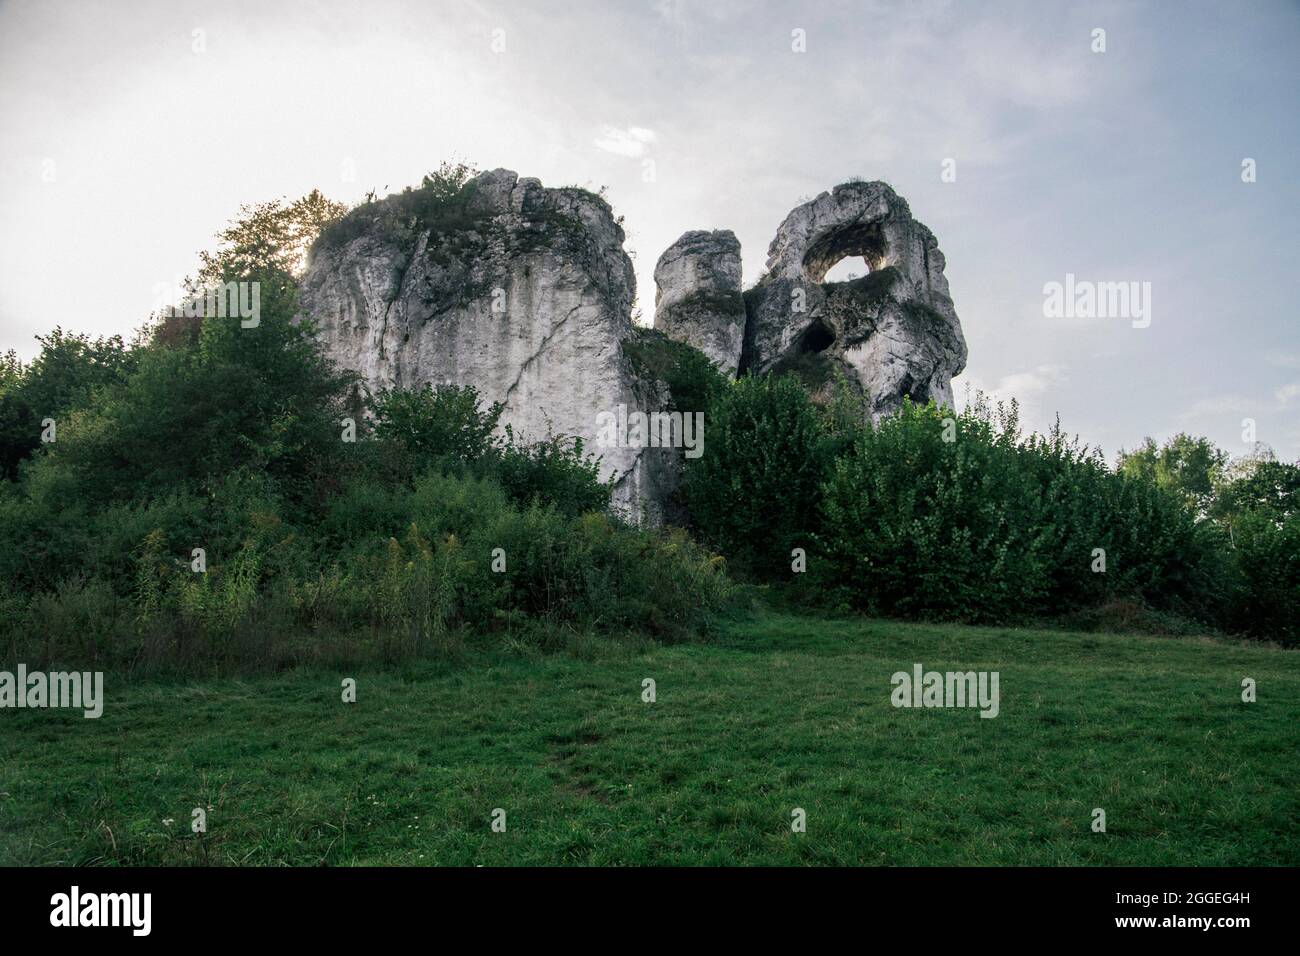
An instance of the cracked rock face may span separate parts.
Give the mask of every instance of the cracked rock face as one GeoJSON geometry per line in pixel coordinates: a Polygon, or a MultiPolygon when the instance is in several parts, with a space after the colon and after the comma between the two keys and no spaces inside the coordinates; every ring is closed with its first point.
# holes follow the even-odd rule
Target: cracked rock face
{"type": "Polygon", "coordinates": [[[561,435],[583,438],[588,451],[602,455],[603,474],[620,473],[614,492],[614,506],[629,516],[659,523],[669,492],[658,485],[675,482],[673,449],[598,447],[597,415],[623,404],[633,409],[658,409],[660,383],[641,381],[623,355],[623,342],[634,333],[630,317],[635,283],[631,261],[623,249],[624,234],[604,200],[582,189],[551,189],[508,170],[494,170],[471,179],[457,204],[421,219],[399,195],[358,208],[343,222],[348,228],[332,243],[318,243],[304,278],[300,298],[302,313],[315,322],[327,354],[342,367],[358,372],[371,389],[449,384],[473,385],[487,403],[500,401],[506,407],[500,421],[526,442],[561,435]]]}
{"type": "Polygon", "coordinates": [[[656,289],[655,327],[673,339],[695,346],[726,374],[735,376],[740,361],[745,329],[745,306],[741,291],[740,244],[733,232],[726,230],[709,232],[696,230],[685,233],[662,254],[654,270],[656,289]]]}
{"type": "Polygon", "coordinates": [[[951,379],[965,368],[967,349],[944,275],[945,260],[930,229],[913,219],[908,204],[883,182],[844,184],[794,209],[784,220],[770,246],[766,275],[746,295],[748,314],[741,368],[756,372],[817,369],[817,377],[829,390],[837,372],[865,396],[873,418],[897,410],[904,398],[953,405],[951,379]],[[860,257],[871,272],[862,278],[842,283],[823,283],[828,270],[845,257],[860,257]]]}

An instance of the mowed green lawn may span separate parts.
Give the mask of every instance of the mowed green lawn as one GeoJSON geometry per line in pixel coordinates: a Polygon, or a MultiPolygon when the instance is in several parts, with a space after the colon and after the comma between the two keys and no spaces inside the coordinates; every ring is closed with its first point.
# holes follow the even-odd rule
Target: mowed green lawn
{"type": "Polygon", "coordinates": [[[342,672],[306,670],[254,679],[128,685],[107,676],[105,715],[95,721],[64,711],[0,710],[0,864],[599,864],[1080,864],[1219,865],[1300,863],[1300,653],[1217,641],[906,624],[762,614],[733,621],[710,643],[663,647],[580,640],[566,653],[479,651],[457,665],[430,663],[342,672]],[[1002,713],[983,720],[975,709],[895,709],[889,677],[920,662],[929,670],[999,670],[1002,713]],[[190,833],[191,810],[208,806],[206,835],[190,833]],[[358,702],[341,702],[342,678],[357,679],[358,702]],[[1243,677],[1258,681],[1258,702],[1241,702],[1243,677]],[[791,832],[792,809],[806,810],[806,833],[791,832]],[[657,702],[642,702],[642,680],[656,680],[657,702]],[[1107,833],[1090,829],[1096,806],[1106,811],[1107,833]],[[495,808],[505,810],[505,833],[491,830],[495,808]]]}

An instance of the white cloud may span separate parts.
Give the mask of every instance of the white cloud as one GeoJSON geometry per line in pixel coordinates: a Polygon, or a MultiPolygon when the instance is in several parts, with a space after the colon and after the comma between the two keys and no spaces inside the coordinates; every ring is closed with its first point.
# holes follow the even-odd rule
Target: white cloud
{"type": "Polygon", "coordinates": [[[637,158],[644,155],[649,144],[655,143],[656,135],[653,130],[632,126],[625,129],[607,125],[602,127],[601,137],[593,141],[597,148],[614,154],[631,158],[637,158]]]}
{"type": "Polygon", "coordinates": [[[656,0],[651,5],[652,10],[669,26],[684,33],[689,27],[728,21],[752,13],[752,5],[746,0],[707,0],[689,3],[685,0],[656,0]]]}
{"type": "Polygon", "coordinates": [[[1065,380],[1065,366],[1057,364],[1042,364],[1033,369],[1015,373],[1002,377],[990,391],[994,395],[1006,398],[1014,397],[1023,401],[1036,397],[1044,393],[1054,385],[1065,380]]]}
{"type": "Polygon", "coordinates": [[[1247,414],[1260,411],[1261,403],[1238,395],[1222,395],[1197,400],[1190,408],[1179,416],[1182,421],[1198,421],[1227,414],[1247,414]]]}
{"type": "Polygon", "coordinates": [[[1292,382],[1279,387],[1275,390],[1274,395],[1278,403],[1282,406],[1286,406],[1294,399],[1300,396],[1300,383],[1292,382]]]}
{"type": "Polygon", "coordinates": [[[1266,356],[1266,360],[1270,365],[1283,368],[1300,368],[1300,354],[1290,353],[1270,353],[1266,356]]]}
{"type": "Polygon", "coordinates": [[[686,21],[684,0],[657,0],[652,6],[655,12],[667,23],[678,28],[684,27],[686,21]]]}
{"type": "Polygon", "coordinates": [[[1060,385],[1068,380],[1067,367],[1060,364],[1041,364],[1030,369],[1005,375],[990,387],[974,376],[964,376],[961,380],[969,391],[968,398],[972,400],[981,392],[992,403],[1018,401],[1022,423],[1030,429],[1043,433],[1051,428],[1057,406],[1055,398],[1046,403],[1044,399],[1060,385]]]}
{"type": "Polygon", "coordinates": [[[1251,399],[1237,394],[1229,394],[1209,397],[1198,400],[1180,417],[1184,419],[1191,419],[1207,415],[1234,413],[1257,414],[1263,412],[1279,411],[1285,408],[1295,399],[1300,397],[1300,382],[1291,382],[1282,385],[1273,390],[1273,402],[1260,398],[1251,399]]]}

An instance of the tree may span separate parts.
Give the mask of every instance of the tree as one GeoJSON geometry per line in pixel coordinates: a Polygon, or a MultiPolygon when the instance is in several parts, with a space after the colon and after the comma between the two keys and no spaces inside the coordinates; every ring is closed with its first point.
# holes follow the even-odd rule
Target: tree
{"type": "Polygon", "coordinates": [[[326,226],[342,218],[348,209],[345,205],[328,199],[318,190],[314,189],[309,194],[289,204],[282,200],[242,205],[237,219],[217,234],[219,246],[215,252],[201,252],[200,257],[199,286],[203,288],[232,278],[245,279],[254,273],[274,272],[294,276],[300,275],[312,244],[326,226]]]}
{"type": "Polygon", "coordinates": [[[121,386],[104,393],[101,401],[80,410],[42,461],[73,476],[80,496],[93,501],[144,501],[172,489],[208,490],[238,470],[267,476],[289,497],[302,499],[323,476],[328,476],[340,442],[344,401],[354,376],[338,371],[323,357],[308,325],[293,322],[296,300],[291,294],[263,296],[259,325],[244,329],[238,320],[205,320],[193,347],[173,348],[156,345],[143,350],[138,367],[121,386]]]}
{"type": "Polygon", "coordinates": [[[436,170],[422,176],[421,189],[432,191],[433,197],[440,201],[448,201],[456,198],[461,192],[466,183],[478,172],[473,165],[462,162],[443,161],[436,170]]]}
{"type": "Polygon", "coordinates": [[[1159,446],[1149,437],[1132,453],[1121,451],[1117,467],[1119,473],[1135,478],[1144,478],[1179,495],[1197,515],[1204,516],[1208,511],[1228,460],[1228,454],[1208,439],[1180,433],[1159,446]]]}
{"type": "Polygon", "coordinates": [[[47,418],[58,419],[73,410],[89,403],[96,391],[123,383],[137,364],[138,355],[126,346],[120,336],[92,338],[84,334],[67,333],[57,326],[50,334],[36,337],[42,348],[31,364],[24,366],[12,350],[0,359],[0,475],[13,478],[19,462],[28,457],[40,446],[41,422],[47,418]]]}
{"type": "Polygon", "coordinates": [[[1252,456],[1234,462],[1220,486],[1211,509],[1212,515],[1218,519],[1230,522],[1236,517],[1246,513],[1265,513],[1281,521],[1300,512],[1300,465],[1276,461],[1271,452],[1264,456],[1252,456]]]}
{"type": "MultiPolygon", "coordinates": [[[[206,491],[238,470],[266,476],[291,498],[302,498],[331,473],[329,462],[336,459],[345,404],[357,376],[339,371],[321,352],[310,323],[297,321],[296,271],[323,224],[340,216],[344,208],[315,191],[291,204],[274,202],[242,207],[238,218],[218,234],[218,249],[201,254],[203,283],[246,282],[258,288],[258,323],[245,326],[240,318],[164,319],[147,346],[130,351],[130,361],[90,407],[82,400],[76,417],[47,456],[89,501],[146,500],[163,491],[186,486],[206,491]]],[[[119,338],[91,345],[79,337],[60,338],[58,332],[28,374],[43,380],[46,368],[62,367],[64,352],[90,352],[92,369],[123,349],[119,338]]],[[[84,399],[87,389],[66,387],[84,399]]],[[[83,372],[74,384],[90,377],[83,372]]]]}

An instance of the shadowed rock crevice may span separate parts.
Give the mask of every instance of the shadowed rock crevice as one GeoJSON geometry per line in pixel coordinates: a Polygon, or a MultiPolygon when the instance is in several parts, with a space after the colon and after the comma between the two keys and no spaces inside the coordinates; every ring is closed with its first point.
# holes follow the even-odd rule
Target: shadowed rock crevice
{"type": "Polygon", "coordinates": [[[836,335],[819,320],[809,325],[802,334],[795,350],[800,354],[819,353],[824,352],[834,344],[836,335]]]}

